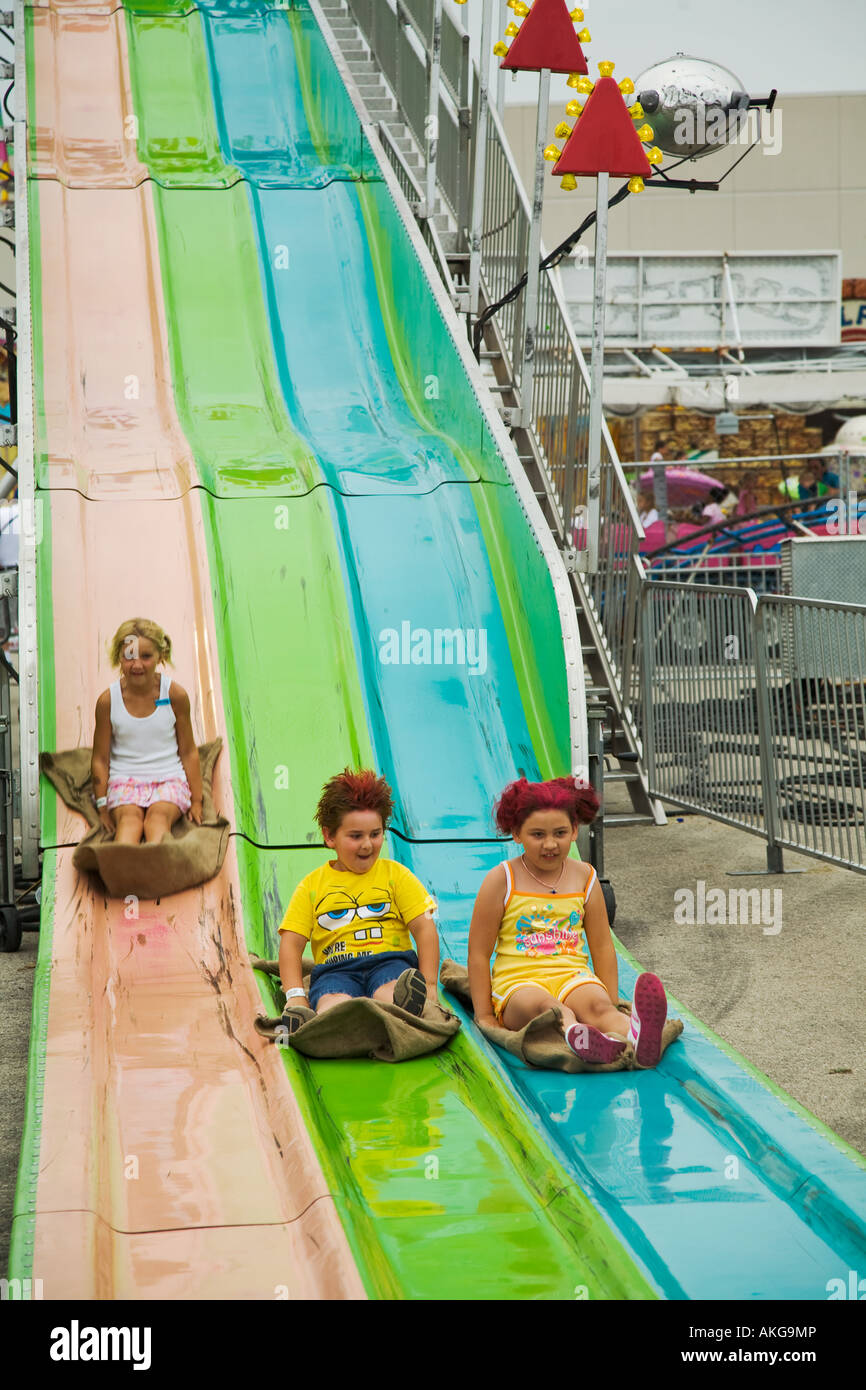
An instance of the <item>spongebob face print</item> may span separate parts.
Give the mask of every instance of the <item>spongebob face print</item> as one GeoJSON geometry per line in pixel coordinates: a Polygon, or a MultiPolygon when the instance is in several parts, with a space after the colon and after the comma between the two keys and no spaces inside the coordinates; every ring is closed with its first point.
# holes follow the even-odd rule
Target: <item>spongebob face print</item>
{"type": "Polygon", "coordinates": [[[322,931],[337,934],[337,940],[325,946],[322,955],[324,959],[336,953],[367,954],[371,945],[376,949],[388,933],[388,924],[402,925],[388,893],[379,888],[368,888],[355,895],[341,887],[327,891],[315,905],[314,911],[317,924],[322,931]]]}

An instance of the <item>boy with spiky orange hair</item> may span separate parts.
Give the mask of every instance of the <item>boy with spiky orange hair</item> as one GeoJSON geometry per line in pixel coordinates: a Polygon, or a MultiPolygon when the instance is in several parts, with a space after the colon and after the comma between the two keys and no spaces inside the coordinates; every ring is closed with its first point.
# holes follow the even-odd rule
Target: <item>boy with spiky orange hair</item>
{"type": "Polygon", "coordinates": [[[303,878],[294,893],[280,927],[280,975],[287,1002],[282,1021],[292,1033],[311,1017],[351,998],[366,997],[392,1003],[420,1017],[427,998],[436,999],[439,959],[438,933],[432,915],[437,903],[407,867],[379,856],[393,807],[390,786],[373,772],[346,769],[326,782],[315,815],[325,841],[337,856],[303,878]],[[303,983],[302,954],[308,940],[312,946],[314,963],[308,993],[303,983]]]}

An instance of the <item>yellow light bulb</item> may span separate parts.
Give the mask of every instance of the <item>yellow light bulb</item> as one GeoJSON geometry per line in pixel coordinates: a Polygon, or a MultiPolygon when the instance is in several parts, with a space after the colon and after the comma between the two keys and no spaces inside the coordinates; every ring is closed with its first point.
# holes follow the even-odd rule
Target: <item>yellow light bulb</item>
{"type": "Polygon", "coordinates": [[[585,17],[583,9],[576,8],[570,12],[570,19],[576,23],[583,23],[585,17]]]}
{"type": "Polygon", "coordinates": [[[598,64],[599,71],[602,77],[607,77],[612,76],[615,68],[615,63],[608,61],[603,61],[598,64]]]}
{"type": "Polygon", "coordinates": [[[664,156],[662,150],[656,146],[647,152],[647,159],[651,165],[659,165],[663,163],[664,156]]]}
{"type": "Polygon", "coordinates": [[[562,152],[558,146],[552,144],[545,147],[543,154],[543,158],[548,161],[555,162],[560,158],[562,152]]]}
{"type": "Polygon", "coordinates": [[[594,89],[594,85],[588,76],[579,76],[576,86],[577,90],[583,94],[589,95],[593,93],[594,89]]]}
{"type": "Polygon", "coordinates": [[[636,101],[630,109],[630,115],[633,120],[642,120],[645,114],[644,109],[639,101],[636,101]]]}
{"type": "Polygon", "coordinates": [[[591,34],[587,27],[578,32],[578,38],[581,43],[587,43],[591,42],[591,34]]]}
{"type": "Polygon", "coordinates": [[[455,3],[459,4],[463,4],[467,3],[467,0],[455,0],[455,3]]]}
{"type": "Polygon", "coordinates": [[[572,134],[572,128],[564,121],[558,124],[555,129],[554,134],[556,138],[566,139],[572,134]]]}
{"type": "Polygon", "coordinates": [[[504,42],[500,41],[493,48],[493,54],[498,57],[503,57],[507,56],[509,50],[507,45],[504,42]]]}
{"type": "Polygon", "coordinates": [[[571,117],[577,118],[581,115],[584,108],[575,98],[567,104],[566,110],[566,114],[571,117]]]}
{"type": "Polygon", "coordinates": [[[654,135],[653,128],[647,124],[643,124],[640,128],[637,133],[640,140],[645,143],[653,139],[654,135]]]}
{"type": "Polygon", "coordinates": [[[634,176],[629,181],[628,186],[630,193],[639,193],[645,190],[644,179],[639,176],[634,176]]]}
{"type": "Polygon", "coordinates": [[[505,30],[506,37],[515,37],[519,32],[519,28],[514,22],[510,22],[505,30]]]}
{"type": "Polygon", "coordinates": [[[566,174],[561,180],[561,188],[565,191],[574,191],[577,187],[577,181],[574,175],[570,174],[566,174]]]}
{"type": "Polygon", "coordinates": [[[631,78],[625,78],[619,83],[619,87],[624,96],[633,94],[635,90],[634,83],[631,78]]]}
{"type": "Polygon", "coordinates": [[[522,0],[515,0],[513,7],[513,12],[519,17],[525,17],[529,12],[529,6],[522,0]]]}

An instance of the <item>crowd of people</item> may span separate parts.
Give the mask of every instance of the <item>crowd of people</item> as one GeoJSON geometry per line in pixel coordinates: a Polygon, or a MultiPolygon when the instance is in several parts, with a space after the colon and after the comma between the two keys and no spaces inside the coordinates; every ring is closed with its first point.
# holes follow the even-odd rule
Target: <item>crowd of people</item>
{"type": "MultiPolygon", "coordinates": [[[[677,528],[676,538],[708,526],[752,515],[759,507],[752,479],[746,474],[737,486],[726,483],[710,489],[699,498],[683,503],[681,489],[673,489],[669,495],[666,517],[667,524],[677,528]]],[[[838,495],[840,483],[839,476],[831,469],[832,460],[818,459],[801,470],[798,476],[788,476],[778,487],[788,500],[808,501],[838,495]]],[[[661,520],[653,489],[640,481],[636,485],[636,500],[639,518],[646,532],[661,520]]],[[[664,464],[686,468],[695,466],[695,460],[678,457],[675,447],[663,441],[651,458],[651,466],[664,464]]]]}

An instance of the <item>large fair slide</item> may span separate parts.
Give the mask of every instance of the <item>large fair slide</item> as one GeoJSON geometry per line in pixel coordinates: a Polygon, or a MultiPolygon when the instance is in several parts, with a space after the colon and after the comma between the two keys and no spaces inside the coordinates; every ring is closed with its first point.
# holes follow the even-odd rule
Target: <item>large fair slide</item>
{"type": "MultiPolygon", "coordinates": [[[[826,1299],[828,1283],[862,1264],[866,1223],[862,1158],[673,1002],[687,1026],[655,1071],[588,1076],[534,1071],[490,1047],[454,1000],[464,1028],[446,1051],[410,1062],[313,1061],[258,1036],[254,1015],[279,1009],[269,978],[252,971],[248,953],[274,957],[281,914],[295,883],[324,857],[311,817],[323,780],[347,764],[376,766],[394,786],[397,809],[386,852],[408,864],[438,897],[443,954],[464,961],[471,905],[482,875],[509,850],[495,838],[490,807],[508,780],[559,775],[571,766],[568,659],[557,588],[508,441],[484,396],[461,326],[434,287],[433,269],[314,2],[289,6],[56,3],[27,10],[30,222],[37,492],[45,516],[38,550],[40,741],[45,750],[91,744],[96,696],[112,679],[105,646],[121,620],[154,617],[174,639],[174,677],[190,692],[196,740],[224,739],[213,792],[234,831],[221,875],[198,890],[153,902],[110,901],[71,866],[85,824],[43,789],[44,892],[25,1129],[9,1273],[42,1280],[45,1298],[826,1299]]],[[[621,989],[629,994],[637,966],[620,947],[621,989]]]]}

